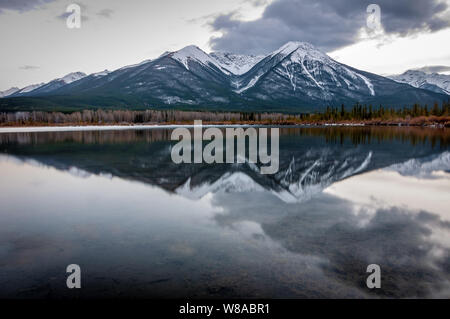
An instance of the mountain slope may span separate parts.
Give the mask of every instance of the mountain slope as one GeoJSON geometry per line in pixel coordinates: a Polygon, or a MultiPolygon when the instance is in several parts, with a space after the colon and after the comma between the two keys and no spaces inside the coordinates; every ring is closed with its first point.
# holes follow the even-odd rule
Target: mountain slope
{"type": "Polygon", "coordinates": [[[405,83],[417,88],[425,89],[430,90],[434,92],[447,94],[450,95],[450,75],[447,75],[435,73],[426,73],[422,71],[414,70],[409,70],[401,74],[388,77],[400,83],[405,83]]]}
{"type": "Polygon", "coordinates": [[[112,98],[118,104],[128,105],[127,102],[138,107],[149,107],[155,105],[163,105],[169,107],[173,105],[182,106],[191,106],[204,105],[213,107],[217,105],[226,105],[232,101],[236,94],[229,90],[228,85],[230,73],[206,53],[194,46],[190,46],[181,50],[163,55],[157,59],[136,65],[122,68],[99,78],[93,76],[89,76],[81,80],[55,90],[52,95],[102,96],[112,98]]]}
{"type": "Polygon", "coordinates": [[[0,98],[7,97],[14,94],[16,92],[20,90],[18,87],[13,87],[9,89],[4,91],[0,91],[0,98]]]}
{"type": "Polygon", "coordinates": [[[87,76],[86,75],[86,74],[82,72],[74,72],[68,74],[61,78],[55,79],[43,85],[38,86],[36,89],[26,92],[22,92],[24,96],[35,96],[44,95],[52,92],[66,85],[79,80],[87,76]]]}
{"type": "Polygon", "coordinates": [[[23,88],[18,90],[9,96],[10,97],[21,96],[25,94],[35,90],[44,85],[46,84],[44,83],[38,83],[40,84],[35,84],[29,85],[23,88]]]}
{"type": "Polygon", "coordinates": [[[264,56],[244,55],[236,54],[225,52],[214,52],[209,55],[213,58],[224,68],[235,75],[241,75],[249,71],[250,69],[264,58],[264,56]]]}

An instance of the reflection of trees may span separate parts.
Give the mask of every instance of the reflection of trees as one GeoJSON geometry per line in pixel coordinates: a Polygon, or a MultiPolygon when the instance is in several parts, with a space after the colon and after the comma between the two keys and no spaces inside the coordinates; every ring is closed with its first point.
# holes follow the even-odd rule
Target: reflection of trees
{"type": "MultiPolygon", "coordinates": [[[[323,138],[326,143],[337,144],[339,143],[350,142],[355,145],[377,143],[385,141],[399,141],[403,143],[409,143],[413,145],[429,143],[433,146],[448,147],[450,144],[450,131],[447,129],[439,129],[412,127],[306,127],[286,128],[280,128],[280,133],[281,137],[292,137],[296,136],[303,137],[314,137],[323,138]]],[[[137,130],[131,129],[129,130],[91,131],[57,132],[52,132],[8,133],[0,134],[0,143],[14,143],[29,144],[57,142],[73,142],[89,144],[117,143],[134,142],[144,142],[169,141],[172,129],[155,129],[137,130]]]]}
{"type": "Polygon", "coordinates": [[[447,129],[439,129],[415,127],[388,127],[366,126],[364,127],[325,127],[319,128],[315,127],[295,128],[285,128],[281,129],[280,135],[292,135],[307,136],[324,137],[328,143],[343,143],[349,141],[355,145],[364,144],[379,143],[385,141],[393,141],[395,140],[414,145],[419,144],[424,144],[430,142],[433,147],[439,145],[441,148],[450,146],[450,131],[447,129]]]}
{"type": "Polygon", "coordinates": [[[58,143],[65,142],[72,142],[86,144],[104,144],[121,143],[144,142],[150,143],[160,141],[170,141],[171,130],[158,129],[142,130],[130,130],[89,131],[57,132],[38,132],[14,133],[0,134],[0,143],[5,144],[9,143],[30,144],[58,143]]]}

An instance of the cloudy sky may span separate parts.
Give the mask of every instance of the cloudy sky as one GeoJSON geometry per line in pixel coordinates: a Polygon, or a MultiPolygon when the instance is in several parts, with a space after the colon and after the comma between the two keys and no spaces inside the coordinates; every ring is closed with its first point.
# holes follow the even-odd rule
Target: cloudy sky
{"type": "Polygon", "coordinates": [[[337,60],[360,69],[380,74],[396,74],[412,68],[425,68],[430,71],[450,73],[450,0],[254,0],[87,0],[77,1],[55,0],[0,0],[0,90],[48,81],[74,71],[92,73],[106,69],[113,70],[126,65],[157,57],[165,51],[173,51],[193,43],[208,52],[217,50],[251,54],[264,54],[272,51],[289,41],[307,41],[328,53],[337,60]],[[69,29],[66,24],[67,16],[66,9],[72,2],[81,6],[81,29],[69,29]],[[366,12],[370,3],[376,3],[380,9],[381,25],[376,29],[369,23],[375,14],[366,12]]]}

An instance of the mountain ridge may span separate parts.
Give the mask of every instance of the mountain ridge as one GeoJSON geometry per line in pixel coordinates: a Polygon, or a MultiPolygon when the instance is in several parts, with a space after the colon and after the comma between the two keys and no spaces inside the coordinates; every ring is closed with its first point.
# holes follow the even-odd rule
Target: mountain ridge
{"type": "Polygon", "coordinates": [[[70,74],[66,77],[54,80],[27,93],[0,99],[0,109],[10,109],[17,110],[26,108],[39,109],[44,102],[49,108],[61,106],[66,109],[77,108],[160,108],[224,110],[310,112],[322,109],[329,105],[351,104],[355,103],[380,104],[397,107],[415,103],[429,104],[446,100],[446,95],[402,83],[374,74],[356,69],[336,61],[309,43],[292,41],[263,57],[238,55],[227,53],[207,53],[195,46],[188,46],[178,51],[168,52],[153,60],[146,60],[138,64],[123,67],[114,71],[104,71],[89,75],[79,72],[70,74]]]}
{"type": "Polygon", "coordinates": [[[401,83],[405,83],[417,88],[427,89],[439,93],[441,93],[450,95],[450,75],[441,74],[435,73],[429,73],[419,70],[407,70],[402,74],[389,76],[389,78],[401,83]]]}

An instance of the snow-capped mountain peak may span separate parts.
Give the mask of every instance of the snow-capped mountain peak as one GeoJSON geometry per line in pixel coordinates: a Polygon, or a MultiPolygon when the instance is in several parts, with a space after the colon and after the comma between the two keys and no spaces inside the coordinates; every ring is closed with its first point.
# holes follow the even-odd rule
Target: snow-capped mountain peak
{"type": "Polygon", "coordinates": [[[42,83],[30,85],[23,88],[16,93],[27,93],[32,91],[44,85],[45,84],[43,81],[42,83]]]}
{"type": "Polygon", "coordinates": [[[124,70],[133,68],[139,66],[144,65],[153,61],[152,59],[149,59],[145,60],[139,63],[125,66],[118,69],[116,71],[124,70]]]}
{"type": "Polygon", "coordinates": [[[374,85],[368,77],[334,60],[324,53],[310,44],[305,42],[296,42],[292,41],[287,43],[266,57],[264,65],[255,72],[250,72],[252,77],[247,77],[242,81],[238,82],[235,92],[241,94],[258,85],[263,76],[268,74],[275,70],[277,72],[273,76],[274,83],[279,82],[274,77],[281,77],[290,83],[291,91],[296,92],[299,87],[308,88],[307,94],[311,97],[324,100],[333,100],[336,88],[343,88],[349,96],[354,96],[352,92],[357,92],[374,96],[376,95],[374,85]]]}
{"type": "Polygon", "coordinates": [[[241,75],[247,72],[254,66],[266,56],[260,55],[259,56],[253,55],[247,55],[237,54],[226,52],[213,52],[209,55],[214,58],[221,66],[229,71],[235,75],[241,75]]]}
{"type": "Polygon", "coordinates": [[[178,61],[183,64],[186,69],[189,70],[189,61],[195,61],[206,66],[213,65],[226,74],[228,75],[231,73],[226,69],[225,69],[213,58],[198,47],[193,45],[190,45],[178,51],[171,53],[170,56],[174,59],[178,61]]]}
{"type": "Polygon", "coordinates": [[[90,74],[95,77],[100,77],[108,75],[110,72],[111,74],[111,71],[104,69],[106,70],[102,71],[96,73],[90,74]]]}
{"type": "Polygon", "coordinates": [[[19,91],[19,88],[17,87],[13,87],[4,91],[0,91],[0,98],[6,97],[13,94],[18,91],[19,91]]]}
{"type": "Polygon", "coordinates": [[[440,93],[450,94],[450,75],[441,74],[435,73],[426,73],[422,71],[416,70],[408,70],[402,74],[390,76],[391,79],[400,83],[405,83],[417,88],[425,89],[440,93]]]}
{"type": "Polygon", "coordinates": [[[287,55],[300,48],[302,48],[306,50],[310,50],[314,49],[314,46],[306,42],[294,41],[290,41],[285,44],[278,49],[272,52],[271,55],[282,54],[287,55]]]}
{"type": "Polygon", "coordinates": [[[69,84],[76,81],[81,79],[87,76],[85,73],[81,72],[72,72],[74,73],[70,73],[59,79],[60,80],[61,80],[67,84],[69,84]]]}
{"type": "Polygon", "coordinates": [[[203,197],[209,193],[221,193],[219,192],[231,193],[235,192],[236,193],[256,191],[261,192],[265,190],[264,188],[256,182],[249,176],[242,172],[236,172],[232,173],[226,173],[216,181],[212,183],[206,183],[199,185],[195,187],[191,187],[191,179],[188,179],[186,183],[176,189],[175,192],[187,198],[194,199],[199,199],[203,197]]]}
{"type": "Polygon", "coordinates": [[[36,84],[28,86],[16,92],[11,96],[31,96],[51,92],[62,87],[66,85],[82,79],[86,77],[86,74],[82,72],[75,72],[67,74],[63,77],[55,79],[47,83],[36,84]]]}
{"type": "Polygon", "coordinates": [[[318,58],[326,59],[330,59],[326,54],[319,50],[311,44],[306,42],[291,41],[287,43],[281,47],[270,54],[270,56],[280,55],[285,56],[295,53],[299,56],[303,57],[307,55],[318,58]]]}
{"type": "Polygon", "coordinates": [[[38,83],[40,84],[35,84],[29,85],[25,87],[20,89],[15,87],[16,88],[10,88],[12,89],[2,92],[0,92],[0,98],[3,97],[14,97],[19,96],[32,91],[46,84],[44,83],[38,83]]]}

